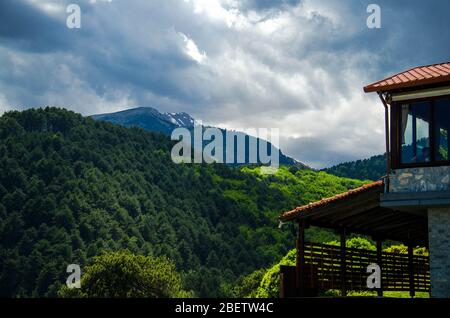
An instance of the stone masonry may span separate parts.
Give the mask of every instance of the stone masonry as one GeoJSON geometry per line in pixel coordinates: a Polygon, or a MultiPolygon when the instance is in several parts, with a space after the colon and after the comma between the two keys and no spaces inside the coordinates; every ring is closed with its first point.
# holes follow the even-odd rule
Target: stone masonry
{"type": "Polygon", "coordinates": [[[428,208],[428,215],[429,247],[430,255],[431,293],[432,297],[445,298],[450,298],[450,207],[443,208],[428,208]]]}
{"type": "Polygon", "coordinates": [[[438,167],[428,167],[414,168],[398,169],[393,171],[390,176],[390,184],[389,186],[390,192],[417,192],[450,191],[450,166],[440,166],[438,167]]]}

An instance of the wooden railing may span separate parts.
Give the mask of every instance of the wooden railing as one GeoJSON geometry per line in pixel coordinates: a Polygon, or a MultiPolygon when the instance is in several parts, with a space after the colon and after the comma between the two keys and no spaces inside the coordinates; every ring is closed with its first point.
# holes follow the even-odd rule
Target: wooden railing
{"type": "Polygon", "coordinates": [[[381,282],[383,291],[430,292],[430,285],[429,262],[428,257],[414,255],[411,260],[407,254],[398,254],[382,252],[380,257],[377,252],[363,249],[346,248],[344,262],[341,256],[341,247],[323,244],[305,243],[304,257],[305,261],[304,273],[296,285],[297,274],[294,268],[283,267],[281,271],[282,280],[282,296],[296,295],[299,284],[303,284],[303,288],[310,291],[323,291],[335,289],[341,290],[343,286],[347,290],[353,290],[357,291],[368,290],[367,283],[368,274],[367,267],[371,264],[378,264],[381,269],[381,282]]]}

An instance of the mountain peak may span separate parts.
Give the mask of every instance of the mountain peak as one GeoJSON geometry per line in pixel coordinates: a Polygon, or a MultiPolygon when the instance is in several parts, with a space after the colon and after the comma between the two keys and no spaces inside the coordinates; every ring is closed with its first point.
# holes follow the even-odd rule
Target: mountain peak
{"type": "Polygon", "coordinates": [[[176,125],[180,127],[192,128],[193,127],[195,123],[195,119],[188,114],[184,112],[168,113],[167,112],[162,114],[162,115],[166,116],[169,121],[176,125]]]}
{"type": "MultiPolygon", "coordinates": [[[[98,120],[108,121],[125,126],[137,126],[150,131],[160,132],[170,136],[174,129],[181,127],[189,129],[193,129],[196,122],[197,121],[186,112],[160,112],[156,109],[151,107],[137,107],[135,108],[129,109],[113,113],[97,115],[92,116],[93,119],[98,120]]],[[[280,151],[280,164],[294,165],[303,168],[307,168],[307,166],[300,162],[283,154],[280,149],[278,149],[269,143],[274,151],[280,151]]],[[[237,133],[243,135],[247,138],[247,143],[250,143],[250,139],[254,139],[259,140],[259,138],[250,136],[238,131],[237,133]]]]}
{"type": "Polygon", "coordinates": [[[162,130],[158,129],[156,130],[163,132],[167,132],[168,128],[172,129],[178,127],[193,128],[195,121],[195,119],[185,112],[165,112],[163,113],[152,107],[145,107],[141,106],[120,111],[114,113],[110,113],[95,115],[92,116],[93,119],[110,121],[128,126],[135,125],[143,127],[152,122],[158,122],[164,126],[162,130]],[[169,126],[174,125],[174,128],[169,126]]]}

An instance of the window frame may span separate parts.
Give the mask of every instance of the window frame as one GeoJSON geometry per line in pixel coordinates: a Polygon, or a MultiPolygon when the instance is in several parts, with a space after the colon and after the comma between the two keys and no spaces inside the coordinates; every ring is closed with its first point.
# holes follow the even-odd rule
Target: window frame
{"type": "Polygon", "coordinates": [[[390,130],[391,138],[391,144],[393,147],[391,150],[391,161],[392,169],[402,168],[423,167],[450,166],[450,159],[440,161],[436,161],[436,151],[435,116],[435,103],[437,100],[448,99],[450,105],[450,94],[446,95],[405,100],[393,102],[391,110],[391,132],[390,130]],[[410,163],[402,163],[402,150],[401,139],[402,135],[401,126],[401,105],[414,103],[417,102],[429,102],[429,109],[430,115],[429,130],[430,162],[410,163]]]}

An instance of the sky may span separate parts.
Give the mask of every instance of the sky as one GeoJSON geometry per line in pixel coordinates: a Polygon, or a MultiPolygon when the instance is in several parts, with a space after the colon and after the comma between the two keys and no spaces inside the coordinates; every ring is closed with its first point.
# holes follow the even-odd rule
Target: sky
{"type": "Polygon", "coordinates": [[[450,47],[449,26],[450,1],[440,0],[353,1],[331,0],[67,0],[0,0],[0,112],[46,106],[64,107],[85,115],[111,112],[141,106],[153,107],[163,112],[186,112],[203,123],[231,129],[280,128],[280,147],[283,152],[315,168],[320,168],[347,161],[364,158],[384,152],[384,110],[376,94],[363,94],[363,86],[411,67],[449,61],[450,47]],[[379,5],[381,12],[381,29],[367,28],[367,6],[372,3],[379,5]],[[67,28],[67,6],[72,3],[79,5],[81,12],[81,28],[67,28]]]}

